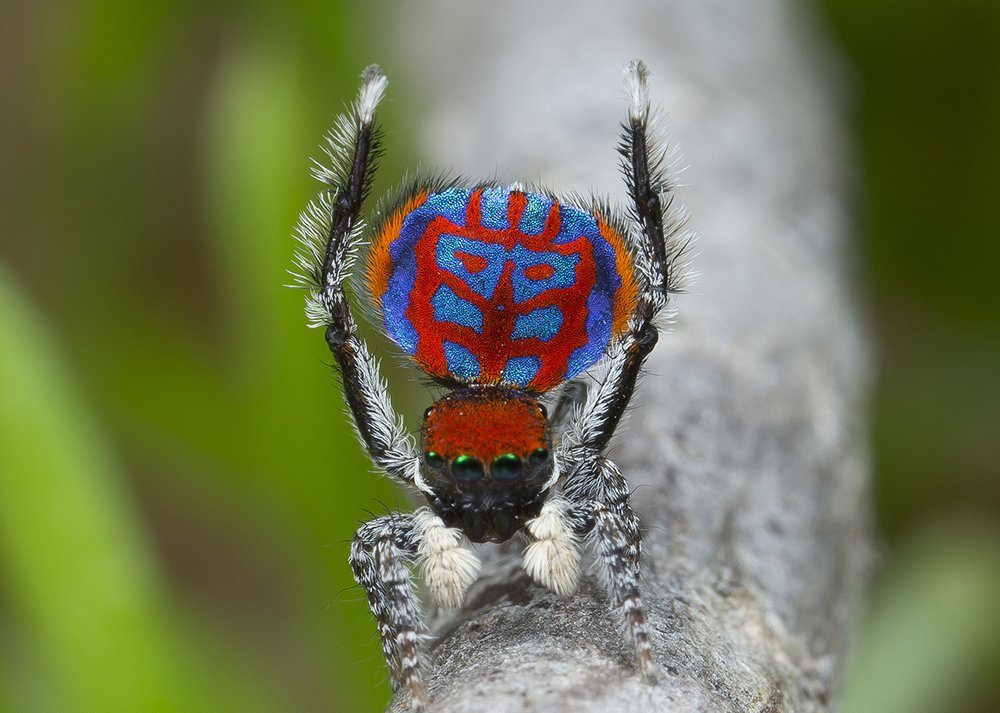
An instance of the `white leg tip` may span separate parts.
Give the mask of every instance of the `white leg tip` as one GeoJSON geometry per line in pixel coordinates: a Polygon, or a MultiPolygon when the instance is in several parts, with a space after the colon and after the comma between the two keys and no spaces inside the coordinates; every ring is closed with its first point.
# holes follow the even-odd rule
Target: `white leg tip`
{"type": "Polygon", "coordinates": [[[644,120],[648,117],[650,104],[648,88],[648,81],[649,72],[643,60],[634,60],[624,69],[624,79],[629,101],[629,115],[632,120],[644,120]]]}
{"type": "Polygon", "coordinates": [[[359,95],[357,107],[362,123],[371,124],[375,109],[381,100],[388,84],[388,79],[378,65],[372,64],[361,73],[362,83],[359,95]]]}

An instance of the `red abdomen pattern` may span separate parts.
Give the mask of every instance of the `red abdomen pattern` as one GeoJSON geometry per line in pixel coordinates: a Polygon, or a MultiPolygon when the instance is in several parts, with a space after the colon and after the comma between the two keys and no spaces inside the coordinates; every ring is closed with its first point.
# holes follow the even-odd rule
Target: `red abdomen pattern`
{"type": "Polygon", "coordinates": [[[600,215],[543,194],[526,192],[514,187],[449,188],[436,192],[416,189],[388,214],[374,235],[366,271],[370,290],[389,336],[430,375],[448,382],[510,386],[542,393],[594,365],[626,328],[635,305],[637,290],[633,262],[621,233],[600,215]]]}

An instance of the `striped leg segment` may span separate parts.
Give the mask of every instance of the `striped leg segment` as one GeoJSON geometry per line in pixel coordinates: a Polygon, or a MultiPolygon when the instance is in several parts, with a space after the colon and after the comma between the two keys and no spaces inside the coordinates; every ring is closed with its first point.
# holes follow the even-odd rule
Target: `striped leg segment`
{"type": "Polygon", "coordinates": [[[411,585],[411,576],[407,565],[416,559],[417,549],[414,539],[414,520],[412,515],[393,514],[370,521],[359,529],[351,546],[350,563],[356,580],[365,590],[370,608],[378,626],[385,658],[393,679],[394,688],[404,684],[411,693],[413,709],[421,709],[427,704],[427,695],[420,675],[418,638],[421,627],[420,605],[411,585]]]}
{"type": "Polygon", "coordinates": [[[652,672],[652,652],[639,590],[639,538],[636,517],[630,512],[630,519],[624,519],[606,507],[597,504],[594,510],[594,530],[597,549],[606,569],[612,606],[621,611],[634,646],[637,664],[641,673],[648,678],[652,672]]]}
{"type": "Polygon", "coordinates": [[[590,536],[602,565],[613,608],[621,612],[629,637],[634,645],[637,664],[641,673],[648,678],[652,676],[652,650],[639,590],[641,539],[639,520],[631,506],[627,481],[613,462],[592,452],[566,482],[564,494],[574,505],[574,519],[578,524],[580,536],[590,536]]]}

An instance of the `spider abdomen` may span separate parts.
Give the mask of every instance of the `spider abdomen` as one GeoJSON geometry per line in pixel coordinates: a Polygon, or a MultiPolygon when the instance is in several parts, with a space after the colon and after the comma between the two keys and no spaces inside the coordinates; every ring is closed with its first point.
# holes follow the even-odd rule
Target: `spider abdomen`
{"type": "Polygon", "coordinates": [[[387,213],[374,235],[367,268],[369,286],[390,337],[428,373],[444,381],[462,384],[504,385],[541,393],[593,366],[624,331],[635,306],[637,290],[633,262],[620,229],[596,210],[582,208],[542,193],[489,185],[470,188],[454,186],[433,192],[416,186],[387,213]]]}

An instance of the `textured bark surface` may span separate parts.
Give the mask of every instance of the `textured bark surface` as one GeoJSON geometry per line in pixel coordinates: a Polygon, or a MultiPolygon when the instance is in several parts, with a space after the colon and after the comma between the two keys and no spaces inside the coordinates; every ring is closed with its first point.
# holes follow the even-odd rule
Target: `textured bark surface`
{"type": "MultiPolygon", "coordinates": [[[[845,259],[849,234],[847,148],[830,60],[812,23],[775,0],[731,4],[691,0],[643,4],[585,1],[566,4],[519,0],[485,15],[480,4],[436,1],[398,7],[398,54],[388,64],[396,93],[420,94],[420,133],[428,160],[463,174],[540,181],[557,189],[591,190],[624,200],[614,147],[625,108],[620,69],[635,56],[650,66],[652,100],[663,107],[686,164],[679,196],[692,212],[692,226],[699,234],[690,294],[677,299],[678,319],[652,355],[631,412],[610,452],[635,487],[633,501],[645,527],[643,594],[656,652],[658,683],[646,684],[635,675],[630,650],[592,568],[587,569],[578,593],[564,600],[532,584],[521,571],[518,547],[492,554],[463,611],[435,619],[425,673],[434,711],[822,711],[835,709],[847,638],[868,564],[869,473],[864,410],[870,370],[845,259]]],[[[401,694],[390,708],[404,711],[409,699],[401,694]]]]}

